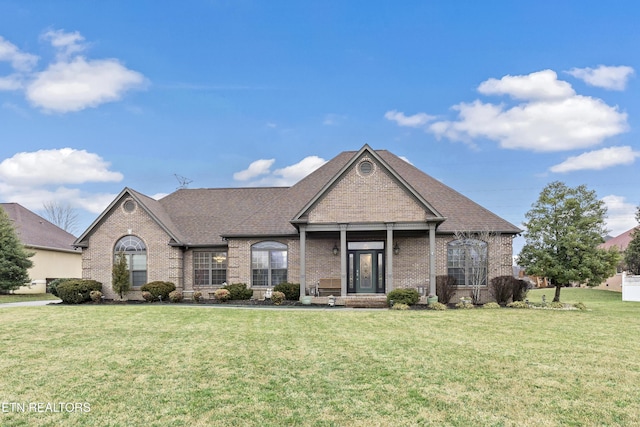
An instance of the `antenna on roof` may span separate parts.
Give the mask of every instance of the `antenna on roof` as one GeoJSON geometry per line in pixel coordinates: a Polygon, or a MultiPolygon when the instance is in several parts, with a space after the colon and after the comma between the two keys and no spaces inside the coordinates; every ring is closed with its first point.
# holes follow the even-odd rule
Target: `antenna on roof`
{"type": "Polygon", "coordinates": [[[180,185],[179,185],[178,189],[183,189],[187,188],[188,184],[189,184],[194,181],[192,181],[192,180],[180,175],[176,174],[174,174],[180,185]]]}

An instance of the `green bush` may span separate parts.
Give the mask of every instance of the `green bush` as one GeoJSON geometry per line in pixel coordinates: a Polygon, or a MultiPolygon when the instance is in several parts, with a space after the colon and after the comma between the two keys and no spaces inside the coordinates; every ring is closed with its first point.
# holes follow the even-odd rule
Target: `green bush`
{"type": "Polygon", "coordinates": [[[394,305],[398,303],[402,304],[406,304],[410,306],[416,304],[419,300],[420,296],[417,290],[412,288],[402,288],[400,289],[395,289],[387,294],[387,303],[391,308],[392,304],[391,302],[392,300],[394,305]]]}
{"type": "Polygon", "coordinates": [[[526,302],[522,301],[514,301],[506,305],[510,308],[523,309],[527,309],[530,307],[529,306],[526,302]]]}
{"type": "Polygon", "coordinates": [[[69,278],[60,278],[54,280],[47,284],[46,289],[47,287],[46,292],[59,297],[57,290],[57,286],[64,281],[75,280],[77,279],[69,278]]]}
{"type": "Polygon", "coordinates": [[[448,304],[455,294],[457,287],[457,281],[454,276],[442,275],[438,275],[436,278],[436,294],[440,302],[444,304],[448,304]]]}
{"type": "Polygon", "coordinates": [[[102,298],[103,295],[101,291],[94,290],[90,292],[90,299],[94,302],[99,302],[103,299],[102,298]]]}
{"type": "Polygon", "coordinates": [[[434,310],[440,311],[445,310],[448,308],[446,304],[440,302],[436,302],[428,305],[428,308],[434,310]]]}
{"type": "Polygon", "coordinates": [[[284,293],[279,291],[274,291],[272,294],[271,298],[272,302],[276,305],[280,305],[284,300],[285,302],[286,297],[284,293]]]}
{"type": "Polygon", "coordinates": [[[253,291],[251,289],[247,289],[247,285],[244,283],[235,283],[231,284],[223,285],[222,289],[225,289],[229,291],[230,295],[229,299],[234,300],[247,300],[251,299],[253,295],[253,291]]]}
{"type": "Polygon", "coordinates": [[[69,280],[63,281],[57,285],[57,289],[58,297],[61,298],[64,303],[71,304],[78,304],[92,300],[90,295],[91,291],[102,291],[102,284],[94,280],[74,279],[69,280]]]}
{"type": "Polygon", "coordinates": [[[143,285],[139,290],[150,292],[154,297],[154,299],[160,299],[165,301],[169,298],[169,294],[176,289],[175,285],[171,282],[159,281],[154,281],[143,285]]]}
{"type": "Polygon", "coordinates": [[[223,302],[227,301],[227,300],[231,299],[231,294],[229,290],[228,289],[220,288],[222,289],[217,289],[214,293],[214,298],[223,302]]]}
{"type": "Polygon", "coordinates": [[[299,300],[300,296],[300,284],[284,282],[277,285],[273,288],[273,291],[282,292],[285,296],[286,300],[295,301],[299,300]]]}
{"type": "Polygon", "coordinates": [[[169,300],[174,303],[178,303],[182,301],[183,297],[183,293],[177,290],[175,290],[169,293],[169,300]]]}
{"type": "Polygon", "coordinates": [[[490,302],[483,305],[483,308],[488,309],[497,309],[501,308],[500,304],[499,304],[495,302],[490,302]]]}

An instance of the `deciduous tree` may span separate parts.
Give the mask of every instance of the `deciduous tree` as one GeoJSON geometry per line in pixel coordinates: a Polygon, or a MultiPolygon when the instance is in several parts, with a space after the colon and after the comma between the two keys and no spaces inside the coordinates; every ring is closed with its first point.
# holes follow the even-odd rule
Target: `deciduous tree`
{"type": "Polygon", "coordinates": [[[29,258],[34,254],[26,251],[19,239],[14,226],[9,217],[2,207],[0,207],[0,290],[6,291],[15,290],[29,281],[28,269],[34,264],[29,258]]]}
{"type": "Polygon", "coordinates": [[[66,231],[72,234],[77,230],[79,218],[76,210],[68,204],[63,204],[53,201],[43,203],[46,218],[52,223],[66,231]]]}
{"type": "Polygon", "coordinates": [[[598,199],[595,192],[583,185],[573,188],[557,181],[549,184],[541,191],[538,199],[527,213],[524,232],[525,244],[519,256],[519,262],[526,270],[527,274],[536,276],[547,277],[556,286],[554,301],[560,301],[561,288],[575,283],[595,286],[614,273],[621,256],[616,250],[605,250],[598,247],[604,240],[606,233],[605,225],[606,207],[602,201],[598,199]]]}
{"type": "MultiPolygon", "coordinates": [[[[628,270],[630,272],[633,274],[640,274],[640,227],[634,230],[631,236],[632,238],[624,253],[624,260],[628,270]]],[[[640,225],[640,205],[637,209],[635,218],[640,225]]]]}

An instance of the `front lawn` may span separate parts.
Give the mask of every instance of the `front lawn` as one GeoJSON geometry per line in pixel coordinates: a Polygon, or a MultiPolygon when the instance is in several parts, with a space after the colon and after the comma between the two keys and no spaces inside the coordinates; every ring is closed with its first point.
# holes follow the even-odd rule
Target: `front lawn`
{"type": "Polygon", "coordinates": [[[43,294],[0,294],[0,304],[6,303],[23,302],[37,301],[52,300],[59,300],[59,298],[49,293],[43,294]]]}
{"type": "MultiPolygon", "coordinates": [[[[562,289],[563,302],[585,302],[590,311],[518,310],[514,309],[430,311],[271,309],[160,305],[97,305],[0,308],[0,321],[3,326],[0,353],[0,417],[0,426],[96,425],[203,426],[288,425],[314,426],[425,425],[486,426],[640,425],[640,339],[640,303],[621,302],[620,294],[590,289],[562,289]],[[79,403],[81,410],[56,412],[46,411],[46,403],[79,403]],[[20,412],[14,403],[41,403],[42,412],[20,412]]],[[[539,301],[538,291],[529,294],[530,301],[539,301]]],[[[552,299],[553,289],[545,290],[548,302],[552,299]]]]}

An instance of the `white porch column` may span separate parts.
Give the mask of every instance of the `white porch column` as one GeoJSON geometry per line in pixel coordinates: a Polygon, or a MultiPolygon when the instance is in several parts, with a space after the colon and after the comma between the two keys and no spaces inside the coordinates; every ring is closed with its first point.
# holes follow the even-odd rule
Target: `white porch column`
{"type": "Polygon", "coordinates": [[[299,229],[300,233],[300,239],[299,243],[300,247],[300,260],[299,264],[300,268],[300,298],[305,297],[306,289],[306,226],[301,224],[299,229]]]}
{"type": "Polygon", "coordinates": [[[436,227],[435,223],[430,223],[429,226],[429,295],[436,295],[436,246],[435,231],[436,227]]]}
{"type": "Polygon", "coordinates": [[[346,233],[348,224],[340,224],[340,254],[341,264],[340,268],[341,280],[341,296],[346,296],[347,294],[347,237],[346,233]]]}
{"type": "Polygon", "coordinates": [[[386,294],[394,289],[393,284],[393,244],[393,229],[394,223],[386,223],[387,230],[386,247],[386,257],[387,261],[386,266],[386,294]]]}

